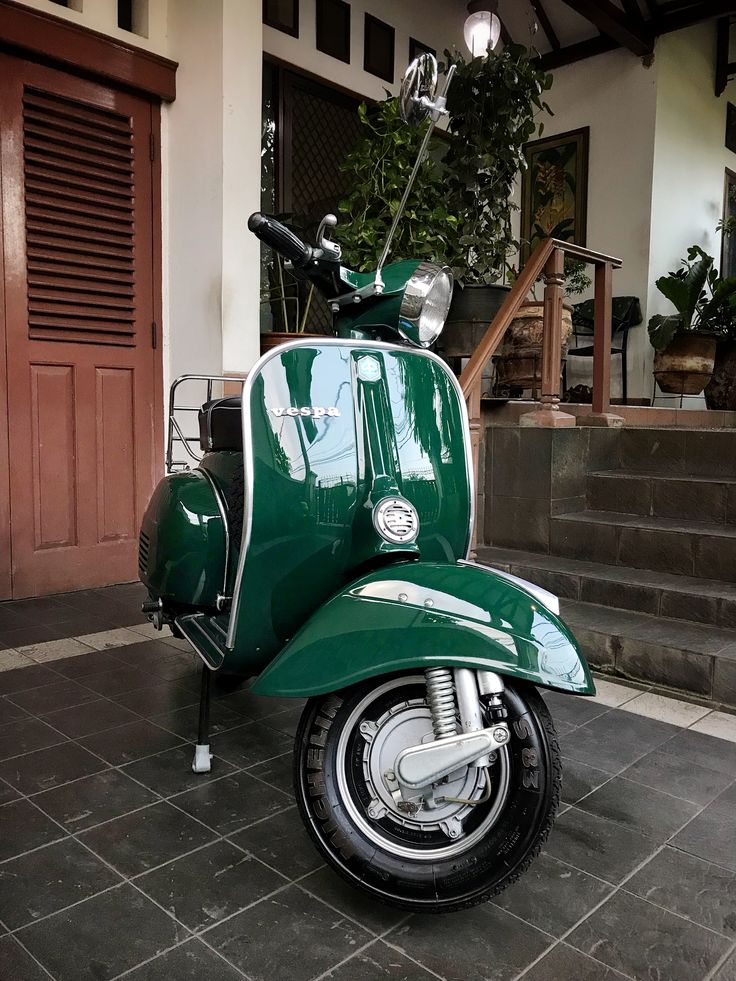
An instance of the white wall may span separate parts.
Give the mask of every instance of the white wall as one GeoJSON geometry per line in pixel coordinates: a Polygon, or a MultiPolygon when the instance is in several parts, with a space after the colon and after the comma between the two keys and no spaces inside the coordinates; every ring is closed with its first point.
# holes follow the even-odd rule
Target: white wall
{"type": "Polygon", "coordinates": [[[409,37],[435,49],[440,60],[445,49],[463,45],[462,33],[467,7],[461,0],[425,0],[421,3],[408,0],[351,0],[351,60],[348,64],[316,50],[316,0],[300,0],[300,38],[295,38],[267,26],[263,26],[263,51],[367,98],[384,99],[386,87],[396,93],[409,58],[409,37]],[[394,85],[363,71],[364,18],[366,12],[395,27],[394,85]]]}
{"type": "MultiPolygon", "coordinates": [[[[148,0],[147,23],[145,36],[119,29],[117,25],[117,0],[75,0],[68,8],[47,0],[20,0],[24,5],[69,21],[99,32],[111,37],[163,55],[167,55],[167,8],[169,0],[148,0]]],[[[174,5],[180,0],[170,0],[174,5]]]]}
{"type": "MultiPolygon", "coordinates": [[[[544,138],[587,126],[590,131],[587,226],[587,247],[623,258],[623,267],[614,273],[614,293],[618,295],[638,295],[645,305],[648,286],[649,221],[654,145],[656,99],[656,72],[642,66],[641,61],[622,49],[555,70],[553,86],[546,96],[555,116],[539,116],[544,122],[544,138]]],[[[643,364],[648,343],[644,325],[631,332],[628,355],[630,396],[644,395],[645,386],[643,364]]],[[[568,360],[568,385],[592,383],[592,359],[577,358],[568,360]]],[[[612,374],[613,395],[620,394],[619,358],[615,358],[612,374]]],[[[515,203],[520,204],[520,186],[516,186],[515,203]]],[[[517,212],[515,228],[518,235],[519,216],[517,212]]]]}
{"type": "Polygon", "coordinates": [[[736,168],[736,155],[724,146],[727,101],[736,101],[736,84],[731,83],[719,99],[714,94],[715,48],[715,21],[661,38],[656,50],[658,82],[651,224],[652,228],[649,270],[648,316],[658,313],[673,313],[674,309],[655,287],[656,279],[679,266],[690,244],[700,245],[720,263],[721,236],[714,227],[722,215],[725,167],[736,168]]]}

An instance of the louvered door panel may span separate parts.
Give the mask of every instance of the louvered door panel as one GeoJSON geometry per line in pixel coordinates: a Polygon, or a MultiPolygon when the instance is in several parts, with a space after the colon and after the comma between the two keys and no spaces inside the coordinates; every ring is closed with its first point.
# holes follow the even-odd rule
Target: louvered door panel
{"type": "Polygon", "coordinates": [[[151,323],[154,319],[154,248],[159,229],[154,226],[153,171],[149,153],[153,112],[146,100],[0,54],[0,146],[8,379],[12,594],[20,597],[136,579],[137,528],[161,466],[160,352],[152,347],[151,323]]]}
{"type": "Polygon", "coordinates": [[[23,154],[25,198],[29,338],[40,340],[71,341],[98,344],[135,345],[134,284],[134,181],[133,136],[130,119],[106,109],[89,107],[47,92],[26,88],[23,99],[23,154]],[[114,282],[109,281],[110,271],[117,273],[114,282]],[[84,201],[76,193],[84,189],[84,201]],[[74,197],[65,196],[70,187],[74,197]]]}

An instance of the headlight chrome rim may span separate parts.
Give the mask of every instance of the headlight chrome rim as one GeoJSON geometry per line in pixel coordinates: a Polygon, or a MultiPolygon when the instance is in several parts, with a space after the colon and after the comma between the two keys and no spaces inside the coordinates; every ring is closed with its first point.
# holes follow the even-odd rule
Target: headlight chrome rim
{"type": "Polygon", "coordinates": [[[423,348],[428,348],[435,342],[442,332],[448,314],[453,292],[454,278],[450,267],[427,261],[422,261],[407,282],[402,299],[399,312],[399,331],[403,337],[411,343],[423,348]],[[449,287],[446,298],[442,298],[439,314],[440,326],[427,338],[422,339],[422,315],[432,291],[441,288],[442,280],[446,280],[449,287]]]}

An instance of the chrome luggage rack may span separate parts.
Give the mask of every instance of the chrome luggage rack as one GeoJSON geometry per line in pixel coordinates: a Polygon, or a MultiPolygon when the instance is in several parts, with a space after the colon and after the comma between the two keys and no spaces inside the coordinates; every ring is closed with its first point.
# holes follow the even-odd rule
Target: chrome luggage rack
{"type": "Polygon", "coordinates": [[[246,379],[245,377],[186,374],[178,376],[172,383],[169,392],[166,461],[166,472],[170,473],[179,470],[187,470],[199,463],[204,455],[199,449],[199,432],[192,436],[185,435],[186,424],[177,418],[177,413],[198,413],[202,405],[216,397],[223,397],[222,389],[225,383],[240,385],[241,391],[246,379]],[[176,394],[179,386],[188,382],[206,383],[206,397],[198,404],[176,404],[176,394]],[[174,455],[175,444],[179,444],[184,452],[183,459],[176,459],[174,455]],[[217,385],[221,388],[218,394],[213,393],[213,385],[217,385]]]}

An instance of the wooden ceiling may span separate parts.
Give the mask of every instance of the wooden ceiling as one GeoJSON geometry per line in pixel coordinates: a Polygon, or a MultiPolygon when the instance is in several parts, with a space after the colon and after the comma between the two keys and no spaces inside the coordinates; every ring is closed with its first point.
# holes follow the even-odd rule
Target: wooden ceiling
{"type": "Polygon", "coordinates": [[[704,20],[736,15],[736,0],[501,0],[499,10],[506,39],[534,45],[540,52],[543,66],[549,70],[617,48],[627,49],[638,57],[646,58],[652,54],[657,36],[687,27],[704,20]]]}

